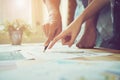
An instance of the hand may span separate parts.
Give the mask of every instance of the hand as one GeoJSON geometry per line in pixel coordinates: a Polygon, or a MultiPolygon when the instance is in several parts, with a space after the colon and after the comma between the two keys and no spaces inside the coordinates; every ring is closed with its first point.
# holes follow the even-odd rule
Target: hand
{"type": "Polygon", "coordinates": [[[67,29],[54,38],[53,40],[50,44],[48,48],[48,49],[52,48],[55,43],[59,40],[61,39],[62,41],[63,46],[64,45],[68,45],[70,47],[73,45],[75,40],[77,36],[80,31],[81,25],[79,23],[73,22],[68,26],[68,29],[67,29]]]}
{"type": "Polygon", "coordinates": [[[50,17],[49,21],[45,22],[43,26],[43,29],[46,36],[48,38],[44,45],[47,46],[54,38],[56,36],[62,31],[62,25],[61,18],[60,17],[56,17],[52,16],[53,17],[50,17]]]}

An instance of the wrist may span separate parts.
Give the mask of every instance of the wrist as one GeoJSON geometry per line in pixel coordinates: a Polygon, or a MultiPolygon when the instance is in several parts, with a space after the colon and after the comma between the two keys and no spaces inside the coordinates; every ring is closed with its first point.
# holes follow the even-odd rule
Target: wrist
{"type": "MultiPolygon", "coordinates": [[[[77,17],[75,21],[76,25],[81,25],[84,23],[83,18],[84,17],[80,15],[78,18],[77,17]]],[[[82,26],[78,26],[80,27],[82,26]]]]}
{"type": "Polygon", "coordinates": [[[56,20],[54,21],[59,20],[61,21],[61,15],[59,10],[53,10],[49,12],[49,19],[52,20],[56,20]]]}

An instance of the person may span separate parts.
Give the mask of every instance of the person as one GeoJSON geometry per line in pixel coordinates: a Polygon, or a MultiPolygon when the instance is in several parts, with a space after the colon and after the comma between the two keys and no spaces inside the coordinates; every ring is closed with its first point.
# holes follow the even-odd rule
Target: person
{"type": "MultiPolygon", "coordinates": [[[[61,23],[62,25],[61,21],[61,17],[59,9],[60,1],[60,0],[55,1],[57,0],[44,0],[44,2],[46,5],[48,10],[49,16],[49,21],[47,22],[43,25],[44,31],[46,35],[48,38],[49,39],[45,42],[45,46],[49,44],[55,36],[59,34],[62,30],[60,29],[62,28],[61,23]],[[58,29],[58,33],[56,33],[57,31],[58,29]]],[[[90,42],[86,43],[89,44],[85,47],[93,47],[95,43],[95,39],[96,35],[94,32],[95,32],[95,28],[94,27],[96,24],[96,22],[94,26],[94,22],[93,25],[92,22],[96,21],[95,22],[97,21],[95,20],[93,21],[87,21],[87,25],[91,25],[91,23],[93,26],[93,28],[89,29],[91,30],[87,29],[90,27],[85,28],[90,31],[86,31],[89,32],[87,34],[89,34],[93,36],[93,38],[91,38],[91,42],[89,43],[90,42]]],[[[68,36],[64,39],[62,39],[62,43],[63,45],[67,45],[66,42],[68,39],[69,41],[69,36],[68,36]]],[[[83,40],[79,42],[85,43],[83,42],[85,37],[83,37],[83,40]]],[[[89,0],[90,2],[93,0],[89,0]]],[[[85,34],[84,36],[86,36],[86,33],[85,34]]],[[[85,45],[81,46],[84,47],[84,46],[85,45]]],[[[86,37],[88,38],[90,37],[86,37]]],[[[87,40],[89,39],[85,39],[87,40]]]]}
{"type": "MultiPolygon", "coordinates": [[[[62,32],[61,31],[56,35],[55,31],[60,27],[55,28],[57,27],[55,27],[53,30],[51,27],[51,29],[54,33],[54,37],[53,34],[51,38],[51,34],[45,44],[48,43],[50,43],[51,41],[51,43],[48,48],[50,49],[58,40],[62,39],[63,46],[64,45],[68,45],[70,47],[73,45],[75,40],[81,29],[81,25],[85,22],[86,22],[86,26],[87,25],[85,30],[86,34],[85,32],[83,36],[80,40],[77,45],[77,47],[82,48],[93,48],[95,44],[96,36],[96,27],[98,15],[98,13],[104,6],[110,2],[110,0],[89,0],[90,2],[88,3],[90,3],[81,15],[76,18],[68,27],[67,29],[62,32]],[[87,34],[90,34],[90,36],[87,36],[87,34]],[[69,36],[69,39],[66,38],[69,36]],[[89,26],[90,25],[92,26],[89,26]]],[[[112,42],[112,46],[108,45],[110,46],[106,46],[109,48],[120,49],[120,47],[117,46],[119,45],[114,43],[116,42],[120,44],[118,41],[119,39],[120,41],[119,35],[117,39],[117,41],[110,39],[111,40],[106,42],[108,43],[112,42]]],[[[46,3],[50,5],[51,5],[49,1],[48,3],[47,0],[46,1],[46,3]]],[[[114,36],[116,32],[114,31],[115,33],[112,35],[114,36]]],[[[55,8],[55,5],[53,1],[54,6],[55,8]]],[[[53,8],[53,6],[48,6],[51,7],[53,8]]],[[[119,29],[117,32],[120,31],[119,29]]],[[[59,10],[58,7],[57,9],[59,10]]],[[[59,3],[59,0],[58,1],[59,3]]]]}
{"type": "Polygon", "coordinates": [[[111,38],[102,42],[105,44],[101,45],[102,46],[108,48],[120,50],[120,22],[119,24],[120,20],[120,0],[111,0],[112,5],[111,3],[112,7],[113,15],[112,13],[113,17],[112,16],[113,20],[113,34],[111,38]]]}
{"type": "Polygon", "coordinates": [[[44,45],[47,46],[54,38],[55,37],[62,31],[62,21],[60,12],[59,8],[60,4],[60,0],[43,0],[46,5],[48,10],[49,18],[43,25],[43,29],[45,33],[45,34],[48,38],[44,45]]]}

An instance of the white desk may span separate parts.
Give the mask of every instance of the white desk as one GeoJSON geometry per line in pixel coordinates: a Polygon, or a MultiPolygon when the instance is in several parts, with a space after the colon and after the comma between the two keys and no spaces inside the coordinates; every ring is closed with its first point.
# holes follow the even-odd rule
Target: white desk
{"type": "Polygon", "coordinates": [[[18,60],[8,60],[7,62],[1,61],[0,62],[1,65],[0,65],[5,66],[0,69],[0,80],[120,80],[120,57],[119,51],[98,49],[77,49],[73,46],[72,48],[64,47],[59,44],[55,44],[57,45],[51,50],[47,50],[46,54],[42,52],[44,47],[43,48],[42,44],[23,44],[25,45],[18,46],[4,45],[0,45],[0,51],[11,51],[20,50],[25,51],[31,54],[35,57],[35,60],[28,60],[24,59],[18,60]],[[94,55],[89,57],[90,56],[82,56],[79,54],[83,54],[84,53],[90,53],[90,54],[94,53],[105,54],[111,53],[115,53],[117,54],[107,55],[100,55],[95,57],[94,55]]]}

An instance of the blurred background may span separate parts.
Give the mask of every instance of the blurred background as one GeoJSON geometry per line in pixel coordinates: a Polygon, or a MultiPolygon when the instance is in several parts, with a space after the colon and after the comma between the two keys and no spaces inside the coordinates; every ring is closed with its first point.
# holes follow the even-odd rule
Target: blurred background
{"type": "MultiPolygon", "coordinates": [[[[25,36],[23,33],[22,42],[23,43],[40,43],[45,41],[46,39],[46,38],[43,32],[41,24],[42,25],[44,21],[44,18],[45,20],[48,16],[48,14],[46,8],[46,7],[43,2],[43,0],[0,0],[0,44],[6,44],[11,43],[10,41],[9,32],[4,30],[6,26],[4,25],[5,21],[7,21],[11,22],[17,19],[21,19],[23,20],[30,25],[32,30],[32,34],[30,34],[29,36],[25,36]]],[[[67,24],[68,10],[68,0],[61,0],[60,10],[61,10],[63,26],[64,28],[67,24]]]]}
{"type": "MultiPolygon", "coordinates": [[[[0,0],[0,44],[5,44],[12,43],[11,38],[13,37],[9,34],[11,33],[7,30],[6,29],[6,25],[5,23],[6,21],[11,22],[16,21],[14,20],[18,19],[18,21],[23,20],[25,23],[25,25],[29,25],[29,26],[31,29],[32,33],[29,34],[29,31],[25,32],[25,30],[22,37],[22,43],[41,43],[45,41],[46,39],[46,38],[43,31],[42,25],[45,19],[46,20],[48,18],[48,14],[47,9],[44,3],[43,4],[43,0],[0,0]],[[29,35],[25,35],[26,32],[29,35]]],[[[60,9],[61,14],[62,18],[62,26],[64,30],[68,24],[69,25],[72,21],[72,20],[78,16],[83,12],[84,8],[82,2],[81,2],[82,0],[61,0],[60,9]],[[74,14],[75,11],[75,16],[74,14]],[[70,16],[73,15],[72,17],[70,16]],[[77,3],[75,2],[77,1],[77,3]]],[[[100,34],[97,35],[100,35],[100,39],[98,43],[96,45],[100,46],[99,45],[102,41],[102,39],[106,40],[112,37],[113,33],[112,28],[113,28],[112,24],[113,25],[111,18],[111,11],[110,4],[105,7],[105,8],[100,11],[100,13],[97,24],[97,29],[100,34]],[[107,30],[105,29],[106,27],[108,28],[107,30]]],[[[84,32],[84,28],[83,26],[79,34],[76,39],[78,42],[81,37],[81,36],[84,32]]],[[[18,38],[20,36],[13,35],[14,38],[18,38]]],[[[15,22],[14,26],[18,23],[16,22],[15,22]]],[[[13,32],[17,34],[20,32],[13,32]]],[[[81,25],[84,26],[84,25],[85,24],[81,25]]],[[[20,42],[19,40],[18,42],[20,42]]]]}

